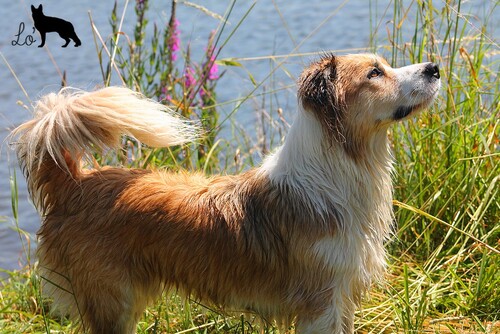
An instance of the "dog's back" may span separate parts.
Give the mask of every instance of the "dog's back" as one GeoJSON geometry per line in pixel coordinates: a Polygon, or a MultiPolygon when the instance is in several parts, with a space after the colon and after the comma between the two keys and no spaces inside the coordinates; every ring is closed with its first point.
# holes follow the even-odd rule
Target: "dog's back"
{"type": "Polygon", "coordinates": [[[81,42],[77,35],[71,22],[66,21],[60,18],[47,16],[43,13],[43,8],[41,4],[37,9],[32,4],[31,9],[35,27],[41,34],[42,42],[41,46],[43,46],[45,39],[45,34],[52,32],[57,32],[61,38],[65,39],[67,43],[63,46],[65,46],[69,43],[69,39],[73,39],[75,43],[75,47],[81,45],[81,42]]]}
{"type": "Polygon", "coordinates": [[[60,18],[52,17],[44,15],[42,11],[37,10],[32,14],[34,21],[36,29],[40,31],[47,32],[59,32],[73,29],[73,25],[71,23],[60,18]]]}

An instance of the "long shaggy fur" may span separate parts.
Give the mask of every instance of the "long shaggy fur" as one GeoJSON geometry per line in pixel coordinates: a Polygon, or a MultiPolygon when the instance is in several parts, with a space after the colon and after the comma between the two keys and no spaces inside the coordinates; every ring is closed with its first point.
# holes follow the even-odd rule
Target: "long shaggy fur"
{"type": "Polygon", "coordinates": [[[196,138],[198,130],[192,123],[177,117],[164,107],[124,88],[106,88],[93,92],[48,94],[38,102],[34,119],[15,129],[18,157],[26,175],[29,189],[42,216],[38,252],[46,292],[52,296],[61,310],[67,311],[92,333],[133,333],[144,308],[166,288],[176,287],[195,297],[225,308],[257,312],[265,318],[285,323],[296,321],[296,331],[302,333],[352,333],[355,309],[373,279],[382,275],[385,264],[384,240],[388,239],[392,218],[391,160],[387,132],[387,126],[430,104],[439,88],[439,73],[436,65],[427,63],[394,70],[382,59],[372,55],[338,57],[328,56],[307,68],[299,81],[299,112],[285,143],[259,167],[239,175],[208,177],[194,173],[115,168],[81,169],[81,158],[97,148],[115,147],[122,134],[130,135],[151,146],[167,146],[188,142],[196,138]],[[378,75],[374,68],[380,69],[384,75],[378,75]]]}

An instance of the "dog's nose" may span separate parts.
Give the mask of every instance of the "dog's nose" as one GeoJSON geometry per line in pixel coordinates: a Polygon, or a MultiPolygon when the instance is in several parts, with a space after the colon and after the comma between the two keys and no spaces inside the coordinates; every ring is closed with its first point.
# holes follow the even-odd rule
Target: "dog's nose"
{"type": "Polygon", "coordinates": [[[439,79],[440,78],[439,67],[437,64],[433,63],[428,63],[425,67],[423,73],[431,77],[436,77],[434,78],[439,79]]]}

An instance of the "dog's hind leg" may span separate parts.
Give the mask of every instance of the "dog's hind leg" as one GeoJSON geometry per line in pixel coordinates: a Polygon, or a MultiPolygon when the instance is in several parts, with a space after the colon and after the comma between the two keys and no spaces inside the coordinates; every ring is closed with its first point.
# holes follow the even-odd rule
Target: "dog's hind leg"
{"type": "Polygon", "coordinates": [[[130,334],[135,333],[137,323],[149,302],[155,299],[162,292],[159,283],[154,284],[150,280],[147,285],[140,281],[135,281],[122,270],[115,270],[105,267],[106,271],[91,271],[88,267],[75,273],[75,271],[60,273],[64,266],[60,266],[58,271],[52,270],[42,267],[41,272],[43,279],[44,295],[50,296],[54,299],[53,311],[62,316],[69,315],[81,328],[84,332],[92,334],[130,334]]]}
{"type": "Polygon", "coordinates": [[[67,30],[61,31],[63,30],[59,31],[58,32],[59,36],[63,39],[65,40],[65,44],[61,46],[64,48],[68,46],[68,45],[71,41],[71,31],[65,31],[67,30]]]}
{"type": "Polygon", "coordinates": [[[69,38],[65,37],[62,38],[64,38],[66,43],[63,45],[62,46],[63,48],[67,47],[67,46],[70,42],[71,40],[69,38]]]}
{"type": "Polygon", "coordinates": [[[73,46],[77,47],[81,45],[81,41],[80,40],[74,31],[71,34],[70,38],[75,42],[75,45],[73,46]]]}

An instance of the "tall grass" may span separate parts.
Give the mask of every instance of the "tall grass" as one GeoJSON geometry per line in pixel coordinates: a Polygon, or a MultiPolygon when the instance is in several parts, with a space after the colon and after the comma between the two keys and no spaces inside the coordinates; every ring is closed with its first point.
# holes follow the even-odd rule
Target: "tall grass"
{"type": "Polygon", "coordinates": [[[415,2],[414,33],[410,41],[403,40],[403,28],[407,28],[407,9],[400,1],[395,1],[393,23],[388,49],[392,56],[393,65],[416,62],[433,61],[440,64],[444,86],[438,104],[414,120],[395,127],[392,132],[396,162],[395,189],[395,205],[398,228],[395,240],[388,245],[391,252],[390,280],[375,292],[383,294],[366,302],[374,308],[374,313],[364,312],[365,319],[373,316],[373,321],[361,322],[361,328],[376,333],[387,327],[394,331],[419,333],[424,331],[445,332],[500,332],[500,279],[499,266],[500,209],[499,194],[500,162],[499,158],[500,118],[498,71],[499,67],[498,46],[489,35],[487,28],[493,18],[486,14],[481,26],[473,26],[465,12],[461,12],[462,1],[450,1],[442,8],[435,8],[432,1],[415,2]]]}
{"type": "MultiPolygon", "coordinates": [[[[480,26],[472,23],[459,0],[436,4],[431,0],[406,2],[393,0],[387,11],[394,13],[391,22],[384,27],[376,16],[371,17],[372,29],[371,49],[386,56],[394,66],[423,61],[433,61],[440,64],[443,87],[438,103],[412,121],[395,126],[390,133],[396,162],[394,205],[397,227],[393,240],[387,246],[389,250],[389,268],[385,281],[374,287],[358,314],[356,326],[359,333],[500,333],[500,200],[500,129],[499,48],[488,29],[493,18],[486,12],[480,26]]],[[[124,146],[129,153],[121,162],[143,167],[149,164],[202,168],[209,172],[218,172],[223,164],[230,171],[244,168],[241,157],[246,156],[247,165],[253,163],[253,151],[269,151],[282,140],[275,141],[274,134],[284,135],[287,126],[280,113],[263,113],[261,137],[253,147],[246,133],[235,127],[231,139],[219,138],[217,130],[220,123],[215,88],[218,78],[209,82],[206,64],[213,63],[216,51],[228,41],[218,41],[222,27],[213,35],[207,37],[210,52],[195,67],[188,48],[184,49],[181,68],[171,57],[174,15],[167,29],[160,32],[156,27],[152,43],[145,36],[147,1],[136,2],[137,23],[133,39],[118,41],[120,26],[119,14],[114,10],[111,21],[115,32],[114,39],[100,45],[104,83],[109,83],[112,72],[128,85],[144,92],[151,97],[174,105],[186,117],[204,120],[210,136],[197,147],[168,150],[149,150],[125,140],[124,146]],[[212,99],[207,107],[197,94],[193,95],[193,86],[186,85],[186,69],[193,65],[200,89],[210,91],[212,99]],[[221,140],[238,144],[224,146],[225,154],[221,153],[221,140]],[[217,159],[227,156],[236,158],[231,164],[217,159]],[[105,62],[104,50],[109,50],[109,63],[105,62]]],[[[138,333],[276,333],[276,329],[251,315],[225,314],[173,294],[169,294],[147,310],[138,326],[138,333]]],[[[34,271],[10,273],[0,293],[0,332],[71,332],[75,327],[70,323],[47,315],[47,302],[40,297],[39,279],[34,271]]],[[[263,98],[262,110],[280,110],[270,91],[263,98]]],[[[219,66],[240,66],[239,59],[218,59],[219,66]]],[[[491,1],[491,13],[498,9],[498,2],[491,1]]]]}

